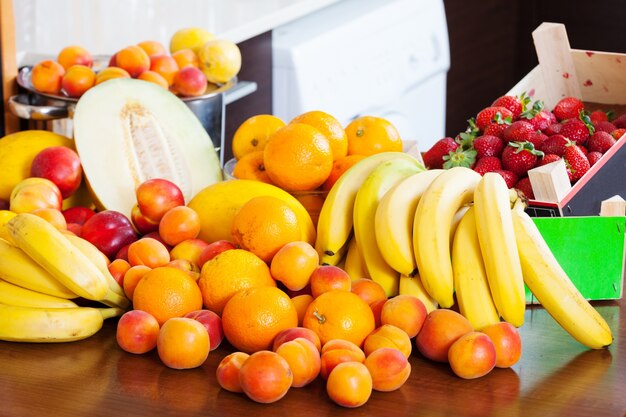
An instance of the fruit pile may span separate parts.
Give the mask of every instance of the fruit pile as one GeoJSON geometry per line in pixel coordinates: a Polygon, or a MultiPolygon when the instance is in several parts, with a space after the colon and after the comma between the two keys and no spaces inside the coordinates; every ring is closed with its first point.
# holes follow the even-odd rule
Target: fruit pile
{"type": "Polygon", "coordinates": [[[520,96],[501,96],[470,120],[468,129],[454,138],[448,137],[439,140],[423,155],[425,164],[430,168],[449,168],[455,166],[470,167],[481,174],[495,171],[504,177],[509,187],[521,190],[530,200],[535,197],[527,174],[528,170],[563,159],[566,165],[567,173],[572,184],[579,180],[626,132],[626,114],[614,118],[613,111],[588,110],[580,99],[573,97],[566,97],[560,100],[552,110],[545,109],[542,100],[536,100],[532,105],[529,97],[524,94],[520,96]]]}
{"type": "Polygon", "coordinates": [[[235,77],[241,68],[241,56],[238,46],[231,41],[215,38],[213,34],[201,28],[185,28],[176,32],[170,39],[169,52],[164,45],[157,41],[149,40],[122,48],[111,56],[107,67],[94,69],[94,59],[91,53],[83,47],[74,45],[65,47],[58,53],[56,60],[48,59],[36,63],[32,69],[31,80],[34,89],[43,93],[79,98],[92,87],[113,78],[134,78],[154,83],[182,97],[193,97],[200,96],[235,77]]]}

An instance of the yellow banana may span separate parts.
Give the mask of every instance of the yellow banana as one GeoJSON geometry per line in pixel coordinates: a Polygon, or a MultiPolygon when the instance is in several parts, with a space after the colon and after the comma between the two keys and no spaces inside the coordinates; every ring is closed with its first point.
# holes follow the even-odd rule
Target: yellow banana
{"type": "Polygon", "coordinates": [[[410,276],[402,274],[400,277],[399,286],[399,294],[412,295],[421,300],[424,304],[428,313],[438,308],[438,304],[427,292],[422,283],[420,276],[417,274],[410,276]]]}
{"type": "Polygon", "coordinates": [[[369,174],[381,163],[393,159],[399,158],[413,161],[417,161],[414,157],[402,152],[383,152],[366,157],[347,170],[337,181],[328,193],[319,215],[315,246],[320,256],[320,263],[336,265],[346,251],[353,227],[353,208],[357,192],[369,174]]]}
{"type": "Polygon", "coordinates": [[[49,273],[45,270],[18,247],[0,238],[0,278],[15,285],[28,289],[53,296],[68,299],[78,298],[77,295],[59,282],[49,273]]]}
{"type": "Polygon", "coordinates": [[[525,291],[518,249],[515,243],[515,234],[513,225],[509,190],[502,176],[497,173],[486,173],[476,188],[474,195],[474,203],[477,232],[491,294],[499,314],[504,320],[518,327],[524,323],[525,304],[525,291]]]}
{"type": "Polygon", "coordinates": [[[104,319],[120,315],[125,311],[117,308],[100,308],[86,307],[64,308],[41,308],[14,306],[0,304],[0,340],[19,342],[66,342],[80,340],[91,336],[101,329],[104,319]]]}
{"type": "Polygon", "coordinates": [[[468,319],[475,330],[479,330],[491,324],[499,322],[500,318],[492,298],[478,239],[475,218],[475,209],[472,205],[467,211],[459,223],[454,236],[452,250],[452,263],[455,291],[460,313],[468,319]]]}
{"type": "Polygon", "coordinates": [[[417,273],[413,245],[413,223],[418,202],[423,193],[437,176],[442,173],[443,169],[433,169],[414,174],[406,178],[394,186],[384,195],[379,204],[375,216],[375,234],[379,249],[385,261],[398,272],[405,275],[411,275],[417,273]]]}
{"type": "Polygon", "coordinates": [[[362,278],[370,278],[370,277],[358,247],[356,239],[353,236],[350,240],[345,258],[344,269],[348,274],[351,277],[352,281],[362,278]]]}
{"type": "Polygon", "coordinates": [[[416,159],[411,160],[397,158],[382,163],[370,173],[357,193],[354,204],[353,218],[354,236],[371,279],[382,285],[388,297],[398,295],[399,273],[386,263],[380,251],[376,240],[375,227],[375,215],[380,201],[388,190],[403,179],[423,170],[420,163],[416,159]]]}
{"type": "Polygon", "coordinates": [[[453,218],[459,209],[464,205],[472,201],[475,187],[481,179],[481,175],[469,168],[459,167],[453,167],[440,174],[432,183],[424,193],[418,204],[413,225],[413,242],[416,262],[423,285],[427,291],[437,302],[442,308],[449,308],[454,304],[453,296],[454,290],[452,269],[450,255],[450,237],[453,218]]]}
{"type": "Polygon", "coordinates": [[[75,303],[69,299],[61,298],[30,290],[13,284],[4,280],[0,280],[0,304],[29,307],[50,308],[67,308],[78,307],[75,303]]]}
{"type": "Polygon", "coordinates": [[[105,277],[98,268],[57,229],[41,217],[28,213],[20,213],[9,221],[7,225],[12,239],[20,248],[66,287],[79,296],[91,300],[103,300],[107,295],[109,288],[105,277]]]}
{"type": "Polygon", "coordinates": [[[571,281],[554,256],[537,227],[528,214],[522,208],[515,207],[512,213],[515,237],[519,251],[524,281],[534,295],[550,315],[575,339],[589,348],[596,349],[608,347],[613,341],[612,332],[606,321],[582,295],[571,281]]]}

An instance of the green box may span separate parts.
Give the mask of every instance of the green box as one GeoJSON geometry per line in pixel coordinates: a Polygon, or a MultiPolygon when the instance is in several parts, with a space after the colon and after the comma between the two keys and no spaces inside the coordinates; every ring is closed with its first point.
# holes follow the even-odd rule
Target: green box
{"type": "MultiPolygon", "coordinates": [[[[624,248],[626,217],[578,216],[572,217],[538,217],[533,219],[547,243],[562,267],[585,298],[592,300],[622,299],[624,268],[624,248]]],[[[537,303],[536,299],[526,287],[526,303],[537,303]]]]}

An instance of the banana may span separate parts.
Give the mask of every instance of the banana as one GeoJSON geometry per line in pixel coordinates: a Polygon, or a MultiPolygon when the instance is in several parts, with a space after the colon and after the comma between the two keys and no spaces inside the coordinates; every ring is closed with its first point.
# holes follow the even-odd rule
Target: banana
{"type": "Polygon", "coordinates": [[[475,208],[471,206],[460,221],[454,235],[452,250],[452,263],[455,291],[460,313],[470,321],[474,329],[478,331],[487,326],[499,322],[500,318],[492,298],[479,243],[477,234],[475,216],[475,208]]]}
{"type": "Polygon", "coordinates": [[[612,332],[606,321],[582,295],[571,281],[554,256],[537,227],[528,214],[524,212],[522,207],[517,205],[512,211],[513,225],[525,283],[534,295],[550,315],[576,340],[589,348],[596,349],[608,347],[613,341],[612,332]]]}
{"type": "Polygon", "coordinates": [[[7,225],[12,239],[20,248],[66,287],[79,296],[91,300],[101,301],[106,297],[109,290],[107,280],[100,270],[57,229],[41,217],[28,213],[20,213],[9,221],[7,225]]]}
{"type": "Polygon", "coordinates": [[[437,302],[442,308],[449,308],[454,304],[453,296],[454,290],[452,269],[450,255],[450,245],[452,221],[459,209],[466,204],[472,201],[475,187],[481,179],[481,175],[469,168],[459,167],[453,167],[440,174],[425,191],[417,206],[413,227],[413,240],[415,259],[423,285],[427,291],[437,302]]]}
{"type": "Polygon", "coordinates": [[[405,159],[417,163],[424,170],[423,166],[414,157],[402,152],[382,152],[364,158],[349,169],[338,179],[329,192],[321,209],[318,221],[315,246],[320,256],[320,262],[333,265],[337,264],[347,249],[353,226],[353,208],[357,192],[369,174],[381,163],[396,158],[405,159]]]}
{"type": "Polygon", "coordinates": [[[0,278],[15,285],[34,291],[66,299],[71,299],[79,297],[76,294],[64,286],[19,248],[8,242],[0,238],[0,278]]]}
{"type": "Polygon", "coordinates": [[[370,277],[360,252],[358,246],[356,239],[354,237],[350,239],[346,255],[345,256],[344,270],[346,271],[353,281],[362,278],[370,278],[370,277]]]}
{"type": "Polygon", "coordinates": [[[493,300],[500,316],[506,321],[518,327],[524,323],[525,304],[525,291],[518,249],[515,243],[515,234],[513,225],[509,190],[502,176],[496,173],[486,173],[476,188],[474,195],[474,203],[477,232],[486,272],[493,300]]]}
{"type": "Polygon", "coordinates": [[[426,308],[428,313],[438,308],[438,303],[428,294],[423,285],[420,276],[417,274],[410,276],[402,274],[400,277],[399,286],[399,294],[415,296],[423,302],[426,308]]]}
{"type": "Polygon", "coordinates": [[[0,340],[19,342],[66,342],[84,339],[94,334],[101,329],[104,319],[121,315],[125,311],[117,308],[100,308],[86,307],[64,308],[41,308],[14,306],[0,304],[0,340]]]}
{"type": "Polygon", "coordinates": [[[442,173],[443,169],[433,169],[413,174],[394,186],[384,195],[379,204],[375,216],[375,234],[379,249],[385,261],[398,272],[405,275],[412,275],[417,273],[413,247],[412,227],[418,202],[423,193],[437,176],[442,173]]]}
{"type": "Polygon", "coordinates": [[[67,308],[78,307],[73,301],[30,290],[13,284],[4,280],[0,280],[0,304],[29,307],[50,308],[67,308]]]}
{"type": "Polygon", "coordinates": [[[354,203],[353,220],[354,236],[371,279],[382,285],[388,297],[398,295],[399,273],[386,263],[380,251],[376,240],[375,227],[375,215],[380,201],[388,190],[403,179],[423,170],[421,166],[415,159],[411,160],[399,158],[383,162],[370,173],[358,191],[354,203]]]}

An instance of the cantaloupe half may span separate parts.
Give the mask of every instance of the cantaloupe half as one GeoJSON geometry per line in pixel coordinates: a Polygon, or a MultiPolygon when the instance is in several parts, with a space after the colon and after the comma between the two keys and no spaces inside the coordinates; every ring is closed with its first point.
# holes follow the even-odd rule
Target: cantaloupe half
{"type": "Polygon", "coordinates": [[[112,79],[88,90],[78,101],[73,118],[75,145],[81,160],[85,176],[94,201],[99,208],[117,210],[129,216],[136,201],[135,189],[147,179],[160,178],[170,180],[179,186],[187,203],[200,190],[222,179],[222,173],[218,156],[210,137],[198,119],[180,99],[170,92],[152,83],[134,79],[112,79]]]}

